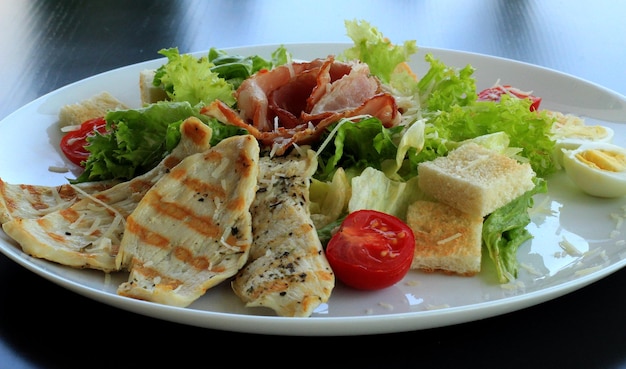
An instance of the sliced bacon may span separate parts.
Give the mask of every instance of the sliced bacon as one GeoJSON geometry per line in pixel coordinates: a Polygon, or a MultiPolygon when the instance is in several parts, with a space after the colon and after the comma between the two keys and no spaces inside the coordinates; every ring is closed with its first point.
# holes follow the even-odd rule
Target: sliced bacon
{"type": "Polygon", "coordinates": [[[346,110],[352,109],[361,105],[380,91],[380,86],[378,80],[369,75],[369,69],[366,64],[358,64],[347,74],[330,85],[325,93],[315,103],[308,112],[313,115],[325,112],[340,112],[346,110]]]}
{"type": "Polygon", "coordinates": [[[236,92],[238,112],[219,101],[215,101],[202,109],[201,113],[215,118],[224,123],[242,127],[256,137],[262,145],[271,147],[274,155],[284,155],[293,144],[311,144],[318,140],[329,125],[343,118],[367,115],[379,118],[386,127],[396,126],[401,118],[395,98],[382,90],[379,80],[370,74],[369,68],[366,64],[358,62],[348,63],[337,62],[332,55],[325,59],[316,59],[310,62],[295,62],[259,72],[242,83],[236,92]]]}
{"type": "Polygon", "coordinates": [[[268,97],[271,92],[291,82],[295,76],[299,75],[306,71],[318,69],[323,64],[319,58],[313,61],[305,63],[292,63],[279,66],[271,70],[262,70],[258,72],[252,77],[244,80],[236,92],[237,104],[242,116],[252,121],[254,126],[261,131],[268,131],[273,128],[272,117],[268,109],[268,97]]]}

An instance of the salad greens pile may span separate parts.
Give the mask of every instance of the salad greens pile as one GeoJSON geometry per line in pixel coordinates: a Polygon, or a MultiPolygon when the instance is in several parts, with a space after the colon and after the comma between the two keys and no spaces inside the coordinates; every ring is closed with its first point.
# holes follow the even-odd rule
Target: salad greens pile
{"type": "Polygon", "coordinates": [[[233,93],[243,81],[261,69],[271,69],[275,66],[289,62],[291,57],[286,48],[280,47],[271,54],[271,60],[267,60],[259,56],[248,56],[230,55],[224,51],[213,48],[210,49],[208,55],[197,58],[189,54],[180,54],[177,48],[163,49],[158,52],[167,57],[169,61],[157,69],[153,81],[154,87],[162,87],[171,101],[186,101],[192,105],[205,104],[218,99],[232,107],[236,102],[233,93]]]}
{"type": "Polygon", "coordinates": [[[86,147],[90,154],[85,164],[85,168],[78,178],[69,182],[74,183],[114,179],[129,179],[142,174],[155,167],[179,142],[181,135],[179,127],[185,119],[194,115],[212,128],[211,144],[213,145],[225,138],[234,135],[248,133],[244,129],[223,124],[200,113],[198,108],[185,101],[177,102],[165,101],[155,103],[139,109],[109,111],[105,116],[109,131],[104,134],[98,134],[88,139],[89,145],[86,147]]]}
{"type": "Polygon", "coordinates": [[[261,69],[269,69],[291,61],[291,56],[285,47],[280,46],[271,55],[271,59],[267,60],[258,56],[249,56],[229,55],[225,52],[214,48],[210,49],[208,55],[197,58],[189,54],[180,55],[177,47],[158,51],[169,60],[155,71],[154,86],[163,88],[169,97],[169,101],[155,103],[139,109],[112,111],[105,116],[108,131],[104,134],[97,134],[87,139],[89,144],[86,148],[90,153],[81,176],[69,182],[75,183],[113,179],[127,180],[144,173],[156,166],[178,143],[180,139],[179,125],[188,117],[195,116],[213,129],[211,146],[227,137],[248,132],[243,129],[221,123],[200,113],[200,109],[207,103],[219,99],[232,106],[236,103],[234,93],[240,83],[261,69]]]}
{"type": "MultiPolygon", "coordinates": [[[[347,33],[355,44],[337,56],[338,60],[360,60],[368,64],[371,73],[379,78],[395,98],[402,113],[402,122],[395,127],[387,128],[375,117],[361,117],[342,119],[329,127],[318,144],[311,146],[317,151],[318,167],[310,188],[311,212],[322,242],[327,241],[333,228],[338,225],[349,211],[366,208],[387,212],[404,220],[408,204],[422,196],[417,185],[418,164],[444,155],[466,141],[473,141],[530,164],[537,175],[534,189],[489,215],[484,219],[483,244],[494,262],[501,284],[517,277],[516,248],[532,236],[525,229],[529,222],[528,210],[532,205],[533,195],[548,191],[544,177],[559,169],[553,154],[555,142],[548,135],[554,119],[542,111],[529,111],[531,101],[503,96],[500,102],[478,101],[473,67],[469,65],[459,68],[448,66],[428,53],[424,58],[431,67],[418,79],[407,64],[418,49],[414,40],[395,46],[375,28],[365,21],[345,21],[347,33]]],[[[201,107],[217,98],[230,106],[236,107],[235,91],[242,81],[262,69],[270,69],[291,61],[291,54],[281,45],[268,60],[255,56],[230,55],[221,50],[211,49],[208,55],[198,58],[191,55],[181,55],[176,48],[159,51],[169,60],[156,71],[154,84],[164,89],[170,101],[155,103],[140,109],[110,112],[106,116],[108,132],[91,137],[87,149],[91,152],[83,174],[73,182],[131,178],[152,168],[177,144],[180,137],[178,127],[188,116],[196,116],[214,129],[212,145],[229,136],[247,133],[242,129],[226,125],[199,113],[201,107]]]]}
{"type": "MultiPolygon", "coordinates": [[[[329,129],[323,151],[318,151],[319,163],[316,179],[322,182],[332,180],[339,167],[352,188],[338,190],[351,191],[347,212],[363,208],[387,212],[404,220],[408,204],[422,196],[416,182],[418,164],[444,155],[464,142],[473,141],[519,160],[529,162],[536,175],[534,189],[484,218],[483,242],[496,266],[499,282],[505,283],[517,277],[517,248],[532,236],[525,228],[530,222],[528,208],[532,207],[534,194],[547,192],[547,183],[543,178],[559,169],[553,155],[555,144],[549,134],[554,119],[545,112],[530,111],[531,100],[503,96],[500,102],[478,101],[473,67],[454,68],[446,65],[429,53],[424,57],[431,67],[419,80],[398,66],[409,61],[410,55],[416,51],[413,44],[405,42],[403,46],[395,46],[367,22],[345,21],[349,36],[353,38],[355,46],[345,51],[342,58],[367,60],[371,71],[382,80],[389,81],[389,88],[399,102],[409,101],[414,105],[402,107],[410,114],[403,114],[406,120],[396,127],[385,128],[376,117],[347,125],[347,120],[339,121],[329,129]]],[[[344,218],[340,217],[321,226],[320,235],[326,242],[332,231],[344,218]]],[[[329,195],[317,193],[320,182],[313,181],[311,191],[312,199],[323,198],[329,195]]]]}

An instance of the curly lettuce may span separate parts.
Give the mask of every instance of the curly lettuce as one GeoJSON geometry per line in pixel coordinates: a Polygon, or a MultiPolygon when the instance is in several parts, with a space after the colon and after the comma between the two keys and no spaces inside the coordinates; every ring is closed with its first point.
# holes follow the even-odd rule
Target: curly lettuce
{"type": "Polygon", "coordinates": [[[157,69],[153,82],[154,86],[161,86],[165,91],[168,97],[172,101],[188,101],[191,105],[206,104],[218,99],[231,106],[235,104],[234,89],[233,85],[228,82],[212,69],[215,65],[206,57],[197,58],[190,54],[180,54],[177,48],[161,49],[159,53],[167,57],[169,61],[157,69]]]}
{"type": "Polygon", "coordinates": [[[426,54],[425,59],[430,65],[429,70],[419,80],[418,85],[420,106],[423,110],[434,111],[445,111],[454,106],[465,106],[471,104],[476,101],[477,95],[474,76],[473,78],[474,69],[471,64],[459,69],[451,67],[442,62],[431,54],[426,54]]]}
{"type": "Polygon", "coordinates": [[[354,41],[354,46],[345,50],[342,55],[343,58],[351,60],[360,60],[368,65],[372,74],[380,78],[383,83],[389,83],[398,65],[409,60],[410,56],[417,52],[416,40],[405,41],[402,45],[394,45],[388,39],[384,37],[382,33],[365,21],[355,21],[345,21],[347,35],[354,41]]]}
{"type": "Polygon", "coordinates": [[[435,140],[445,139],[449,141],[457,142],[497,132],[503,132],[507,134],[510,140],[510,146],[522,149],[518,155],[528,161],[537,175],[543,177],[555,172],[560,168],[553,154],[556,142],[550,137],[550,132],[554,119],[544,111],[530,111],[530,100],[519,99],[503,96],[500,102],[486,101],[479,101],[463,106],[456,104],[445,110],[427,113],[428,122],[437,133],[435,140]]]}
{"type": "Polygon", "coordinates": [[[276,66],[286,63],[291,60],[291,56],[284,46],[280,46],[272,54],[269,60],[257,55],[247,56],[234,55],[212,47],[207,55],[198,58],[190,54],[180,54],[177,48],[162,49],[158,52],[167,57],[168,61],[156,70],[153,85],[164,89],[170,101],[186,101],[192,105],[207,104],[218,99],[232,107],[236,102],[234,92],[243,81],[261,69],[271,69],[276,66]]]}

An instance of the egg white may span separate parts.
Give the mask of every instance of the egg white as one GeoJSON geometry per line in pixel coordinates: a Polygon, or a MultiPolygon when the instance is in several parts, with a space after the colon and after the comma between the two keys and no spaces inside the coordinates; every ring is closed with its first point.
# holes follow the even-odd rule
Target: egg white
{"type": "Polygon", "coordinates": [[[602,127],[606,129],[607,134],[601,137],[577,138],[572,137],[568,138],[564,138],[556,140],[555,148],[557,153],[557,161],[559,165],[563,166],[563,154],[564,150],[574,150],[585,144],[596,143],[606,143],[611,144],[614,136],[614,132],[611,128],[607,127],[602,127]]]}
{"type": "Polygon", "coordinates": [[[572,150],[563,149],[563,166],[569,178],[580,188],[585,192],[590,195],[598,197],[611,198],[626,196],[626,170],[616,172],[595,168],[584,163],[576,157],[577,154],[587,150],[598,149],[614,152],[626,158],[626,149],[622,147],[609,143],[595,142],[584,143],[572,150]]]}

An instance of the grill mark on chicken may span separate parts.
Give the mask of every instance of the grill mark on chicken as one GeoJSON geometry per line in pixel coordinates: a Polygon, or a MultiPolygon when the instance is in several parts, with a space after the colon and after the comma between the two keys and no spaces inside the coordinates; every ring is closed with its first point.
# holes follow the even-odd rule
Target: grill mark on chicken
{"type": "Polygon", "coordinates": [[[127,219],[125,232],[131,232],[137,235],[145,243],[155,247],[162,248],[166,248],[169,243],[169,239],[165,237],[157,232],[154,232],[138,223],[134,220],[135,219],[131,217],[127,219]]]}
{"type": "Polygon", "coordinates": [[[29,255],[73,267],[98,269],[107,272],[119,270],[115,260],[124,231],[126,217],[134,211],[138,203],[148,190],[175,165],[191,154],[207,150],[210,145],[211,129],[196,118],[189,118],[181,124],[181,141],[173,151],[152,170],[127,182],[123,182],[105,190],[82,197],[74,202],[63,203],[58,210],[39,216],[31,212],[32,218],[13,218],[3,224],[3,229],[7,235],[19,243],[23,251],[29,255]]]}
{"type": "Polygon", "coordinates": [[[327,261],[308,210],[308,192],[310,177],[316,168],[316,162],[313,154],[310,150],[304,158],[285,157],[277,158],[261,157],[260,162],[259,188],[251,208],[253,227],[253,243],[250,253],[249,262],[236,276],[232,283],[233,290],[249,307],[262,306],[272,309],[280,316],[301,317],[309,316],[321,304],[327,302],[334,287],[334,275],[327,261]]]}
{"type": "Polygon", "coordinates": [[[83,194],[92,194],[110,188],[118,182],[114,181],[92,182],[74,185],[66,184],[58,186],[49,186],[22,184],[10,184],[0,179],[0,225],[15,218],[36,218],[65,207],[67,207],[86,196],[83,194]]]}
{"type": "Polygon", "coordinates": [[[252,240],[252,232],[250,208],[257,188],[259,145],[252,135],[228,137],[206,152],[187,157],[151,188],[128,219],[126,228],[116,260],[117,264],[130,271],[128,281],[121,284],[117,291],[119,295],[170,305],[185,307],[204,294],[206,290],[233,276],[247,261],[252,240]]]}

